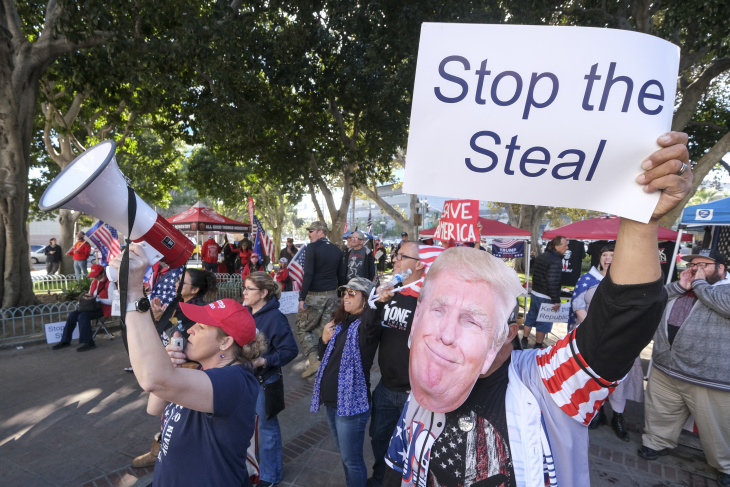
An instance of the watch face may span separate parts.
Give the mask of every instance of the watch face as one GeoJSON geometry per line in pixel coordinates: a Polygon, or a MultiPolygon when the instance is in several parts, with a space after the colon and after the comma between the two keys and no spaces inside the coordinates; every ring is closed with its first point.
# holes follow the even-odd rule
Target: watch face
{"type": "Polygon", "coordinates": [[[149,311],[150,307],[150,302],[148,298],[142,298],[136,302],[138,312],[139,311],[145,312],[149,311]]]}

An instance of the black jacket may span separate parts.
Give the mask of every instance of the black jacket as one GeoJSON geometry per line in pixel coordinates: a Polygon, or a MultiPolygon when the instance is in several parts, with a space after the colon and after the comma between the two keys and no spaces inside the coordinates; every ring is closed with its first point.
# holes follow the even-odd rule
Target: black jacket
{"type": "Polygon", "coordinates": [[[299,301],[304,301],[309,291],[316,292],[332,291],[337,289],[339,285],[345,284],[344,280],[345,276],[344,267],[342,264],[342,254],[339,248],[333,244],[325,237],[307,245],[306,249],[303,273],[303,281],[300,293],[299,301]]]}
{"type": "Polygon", "coordinates": [[[560,303],[561,273],[562,275],[562,255],[553,249],[540,255],[535,259],[533,275],[533,291],[549,296],[553,303],[560,303]]]}

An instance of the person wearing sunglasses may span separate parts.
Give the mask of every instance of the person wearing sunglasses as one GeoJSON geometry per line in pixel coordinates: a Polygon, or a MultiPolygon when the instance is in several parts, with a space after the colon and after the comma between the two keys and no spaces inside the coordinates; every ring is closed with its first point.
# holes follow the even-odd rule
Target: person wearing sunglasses
{"type": "Polygon", "coordinates": [[[366,425],[370,416],[370,371],[378,345],[381,326],[377,319],[377,312],[366,304],[374,283],[364,278],[356,277],[337,290],[344,293],[342,303],[335,312],[333,321],[326,325],[318,345],[318,352],[321,363],[316,375],[310,410],[316,413],[324,404],[330,430],[336,446],[341,454],[347,487],[365,487],[367,482],[367,470],[363,454],[363,444],[366,425]]]}
{"type": "Polygon", "coordinates": [[[704,249],[698,253],[681,257],[688,263],[679,280],[666,285],[669,300],[654,338],[652,354],[652,368],[645,393],[645,431],[638,454],[645,459],[654,460],[676,447],[679,434],[690,413],[698,429],[701,444],[709,465],[718,470],[718,485],[730,486],[730,450],[727,440],[730,436],[730,313],[730,282],[727,278],[725,256],[716,250],[704,249]]]}

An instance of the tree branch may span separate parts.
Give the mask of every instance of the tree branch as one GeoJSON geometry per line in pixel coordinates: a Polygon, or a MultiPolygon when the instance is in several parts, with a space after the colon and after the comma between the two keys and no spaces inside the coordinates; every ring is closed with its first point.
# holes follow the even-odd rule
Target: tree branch
{"type": "Polygon", "coordinates": [[[324,215],[322,210],[316,198],[316,195],[314,187],[311,181],[307,178],[307,185],[309,190],[310,196],[315,207],[318,217],[319,221],[325,221],[324,215]]]}
{"type": "MultiPolygon", "coordinates": [[[[3,5],[7,19],[7,26],[10,32],[14,47],[25,41],[26,41],[22,31],[22,22],[15,6],[15,2],[11,0],[3,0],[3,5]]],[[[51,0],[52,3],[55,0],[51,0]]]]}
{"type": "Polygon", "coordinates": [[[63,9],[57,2],[56,0],[49,0],[46,7],[45,20],[43,28],[41,33],[41,37],[47,36],[48,38],[52,37],[55,26],[62,13],[63,9]]]}
{"type": "Polygon", "coordinates": [[[697,105],[706,89],[713,79],[729,69],[730,69],[730,57],[715,59],[702,73],[698,78],[687,87],[683,94],[682,102],[674,116],[672,126],[672,131],[681,131],[691,120],[695,112],[697,105]]]}
{"type": "Polygon", "coordinates": [[[354,151],[356,149],[356,145],[353,139],[348,136],[347,133],[343,117],[340,111],[335,105],[334,101],[331,98],[328,102],[328,109],[335,119],[339,129],[341,137],[345,146],[349,149],[354,151]]]}
{"type": "Polygon", "coordinates": [[[714,122],[691,121],[686,125],[689,126],[697,126],[710,128],[719,131],[724,131],[729,130],[725,127],[714,122]]]}

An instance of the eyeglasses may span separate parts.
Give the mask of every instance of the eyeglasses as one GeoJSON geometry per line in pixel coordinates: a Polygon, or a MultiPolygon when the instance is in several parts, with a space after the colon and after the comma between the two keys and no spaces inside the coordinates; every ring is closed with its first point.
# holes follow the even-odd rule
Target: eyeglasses
{"type": "Polygon", "coordinates": [[[698,263],[688,263],[686,267],[690,269],[697,267],[704,269],[709,265],[717,265],[717,263],[713,262],[709,263],[705,262],[702,262],[698,263]]]}
{"type": "Polygon", "coordinates": [[[243,293],[249,292],[253,292],[260,291],[260,289],[256,288],[244,287],[243,289],[243,293]]]}
{"type": "Polygon", "coordinates": [[[417,258],[416,258],[400,253],[395,254],[393,261],[399,261],[403,259],[403,258],[410,259],[418,261],[421,259],[417,258]]]}
{"type": "Polygon", "coordinates": [[[360,291],[358,291],[350,289],[347,289],[343,292],[346,294],[352,297],[356,296],[360,291]]]}

